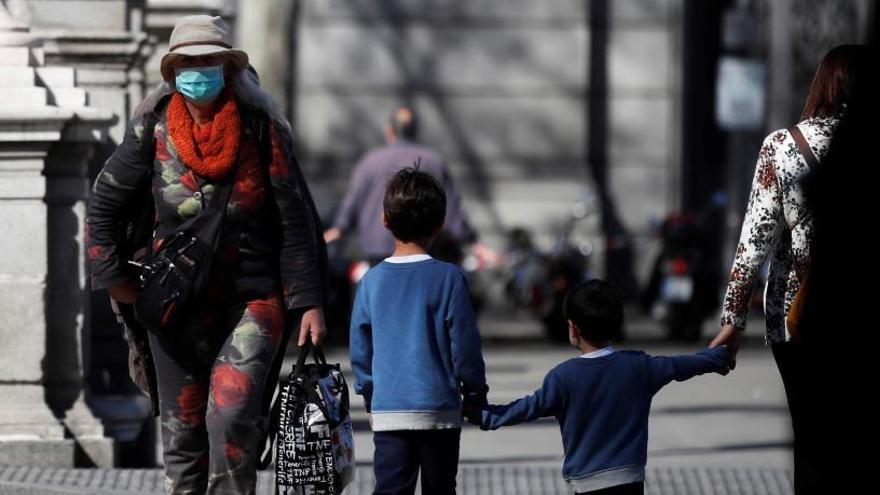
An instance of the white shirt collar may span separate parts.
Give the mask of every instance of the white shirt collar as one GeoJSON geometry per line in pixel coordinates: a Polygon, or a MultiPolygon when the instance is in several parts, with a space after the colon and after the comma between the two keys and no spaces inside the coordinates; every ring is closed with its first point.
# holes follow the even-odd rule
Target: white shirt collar
{"type": "Polygon", "coordinates": [[[602,357],[611,354],[615,351],[612,346],[609,346],[604,348],[581,355],[580,357],[588,359],[602,357]]]}
{"type": "Polygon", "coordinates": [[[398,256],[387,257],[384,261],[391,263],[410,263],[428,260],[433,258],[427,254],[412,254],[414,255],[398,256]]]}

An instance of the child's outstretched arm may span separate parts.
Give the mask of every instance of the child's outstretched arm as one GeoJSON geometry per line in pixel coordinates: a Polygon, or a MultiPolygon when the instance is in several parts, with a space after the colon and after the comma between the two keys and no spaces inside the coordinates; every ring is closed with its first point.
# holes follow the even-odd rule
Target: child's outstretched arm
{"type": "Polygon", "coordinates": [[[471,306],[469,293],[463,273],[452,295],[452,303],[446,320],[450,337],[452,360],[455,374],[461,384],[466,403],[473,404],[478,407],[484,404],[488,388],[484,362],[481,349],[481,341],[474,314],[471,306]]]}
{"type": "Polygon", "coordinates": [[[654,394],[673,380],[684,381],[698,375],[725,370],[727,363],[727,349],[725,345],[720,347],[703,349],[692,355],[670,356],[648,356],[648,360],[652,390],[654,394]]]}
{"type": "Polygon", "coordinates": [[[553,416],[560,410],[563,402],[563,387],[552,371],[545,377],[542,387],[530,395],[505,405],[488,405],[483,408],[480,419],[480,427],[484,430],[493,430],[498,428],[536,420],[542,417],[553,416]]]}
{"type": "Polygon", "coordinates": [[[363,396],[367,412],[371,412],[371,401],[373,389],[372,368],[372,356],[373,352],[372,341],[372,329],[366,300],[366,292],[362,287],[358,287],[351,315],[350,332],[350,357],[352,369],[355,375],[355,383],[354,388],[356,393],[363,396]]]}

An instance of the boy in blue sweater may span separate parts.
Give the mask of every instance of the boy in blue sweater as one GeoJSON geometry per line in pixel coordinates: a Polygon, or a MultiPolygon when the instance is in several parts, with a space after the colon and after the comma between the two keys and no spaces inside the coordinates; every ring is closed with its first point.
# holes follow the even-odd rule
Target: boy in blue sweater
{"type": "Polygon", "coordinates": [[[421,470],[423,494],[455,494],[462,415],[462,394],[467,403],[480,407],[484,404],[487,391],[480,339],[471,305],[464,274],[457,266],[435,260],[426,252],[443,225],[446,206],[445,191],[432,176],[409,167],[397,173],[388,184],[384,199],[383,222],[395,238],[394,254],[371,269],[360,282],[353,307],[350,331],[350,357],[355,379],[355,391],[363,396],[374,434],[374,468],[376,483],[374,494],[413,494],[421,470]]]}
{"type": "Polygon", "coordinates": [[[622,304],[609,283],[599,280],[591,280],[574,287],[567,296],[564,307],[568,321],[571,344],[580,349],[583,355],[561,363],[548,373],[541,388],[533,394],[504,406],[488,405],[473,414],[468,409],[467,414],[486,431],[554,415],[560,424],[565,454],[562,475],[576,493],[615,495],[643,494],[648,434],[648,418],[652,397],[664,386],[673,380],[681,381],[709,372],[726,372],[726,348],[703,349],[694,355],[670,357],[654,357],[639,351],[614,351],[609,342],[620,332],[623,318],[622,304]]]}

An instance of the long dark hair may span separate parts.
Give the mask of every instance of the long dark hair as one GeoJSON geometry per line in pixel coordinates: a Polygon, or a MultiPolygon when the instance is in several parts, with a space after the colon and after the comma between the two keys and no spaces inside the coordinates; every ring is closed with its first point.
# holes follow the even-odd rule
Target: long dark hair
{"type": "Polygon", "coordinates": [[[856,85],[860,83],[864,78],[862,74],[866,69],[868,61],[868,50],[865,45],[849,44],[835,47],[826,54],[820,63],[810,87],[802,114],[801,119],[816,117],[830,117],[836,115],[842,110],[842,106],[850,102],[856,90],[856,85]]]}

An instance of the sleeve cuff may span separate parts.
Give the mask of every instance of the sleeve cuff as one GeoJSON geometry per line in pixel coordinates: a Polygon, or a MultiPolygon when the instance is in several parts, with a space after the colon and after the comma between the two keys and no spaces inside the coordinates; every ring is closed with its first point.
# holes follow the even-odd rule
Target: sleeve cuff
{"type": "Polygon", "coordinates": [[[715,348],[707,349],[700,352],[703,353],[718,361],[716,364],[717,370],[723,369],[726,365],[728,358],[728,347],[725,345],[721,345],[715,348]]]}
{"type": "Polygon", "coordinates": [[[487,404],[488,386],[486,385],[481,391],[471,392],[464,392],[463,395],[464,401],[481,407],[487,404]]]}
{"type": "Polygon", "coordinates": [[[724,313],[721,318],[721,325],[732,325],[739,330],[745,330],[746,324],[746,317],[744,316],[735,315],[728,313],[724,313]]]}
{"type": "Polygon", "coordinates": [[[323,306],[323,299],[319,292],[316,294],[306,294],[302,293],[289,295],[285,296],[285,306],[287,310],[292,310],[303,309],[313,307],[319,307],[323,306]]]}
{"type": "Polygon", "coordinates": [[[480,422],[479,426],[481,430],[486,431],[491,430],[491,421],[490,412],[484,408],[480,412],[480,422]]]}

